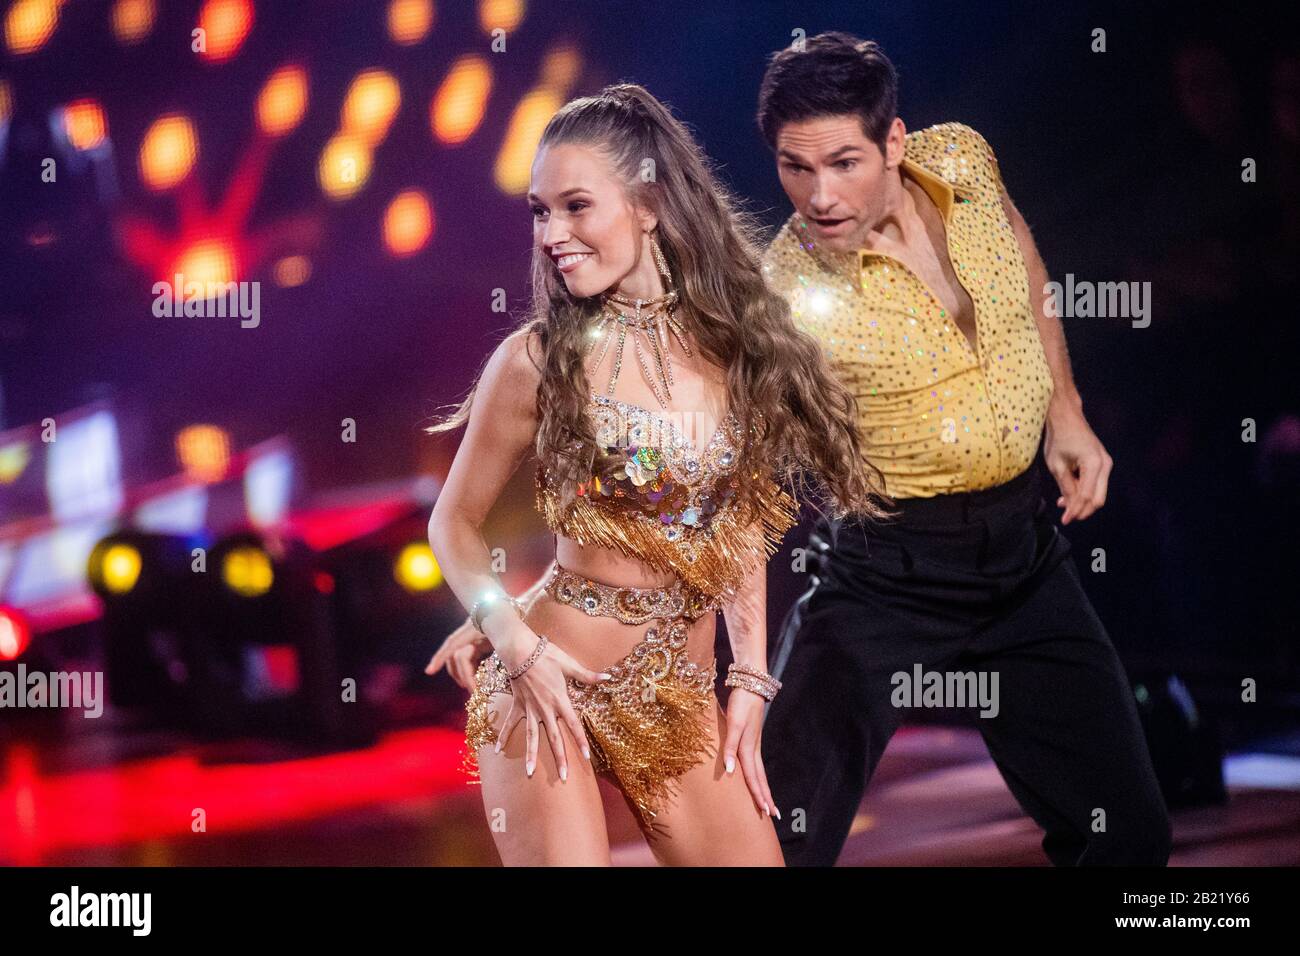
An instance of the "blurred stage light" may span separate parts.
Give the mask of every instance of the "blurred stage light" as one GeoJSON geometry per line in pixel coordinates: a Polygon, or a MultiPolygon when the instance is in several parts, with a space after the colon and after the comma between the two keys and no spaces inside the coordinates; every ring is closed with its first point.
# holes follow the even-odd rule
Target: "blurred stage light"
{"type": "Polygon", "coordinates": [[[170,114],[157,119],[145,134],[139,153],[139,166],[142,179],[149,188],[159,191],[170,188],[185,178],[193,167],[197,153],[197,141],[193,127],[189,119],[181,114],[170,114]]]}
{"type": "Polygon", "coordinates": [[[291,449],[277,442],[272,441],[254,453],[244,471],[243,488],[246,514],[254,527],[263,528],[274,526],[283,521],[288,513],[294,483],[295,469],[294,456],[291,449]]]}
{"type": "Polygon", "coordinates": [[[271,75],[261,91],[257,100],[256,115],[259,128],[266,134],[272,136],[281,136],[289,132],[297,126],[305,113],[308,100],[308,84],[305,70],[298,66],[284,66],[271,75]]]}
{"type": "Polygon", "coordinates": [[[251,0],[207,0],[200,11],[198,26],[206,32],[206,50],[199,55],[211,62],[222,62],[234,56],[248,35],[254,20],[254,8],[251,0]]]}
{"type": "MultiPolygon", "coordinates": [[[[228,242],[214,237],[197,241],[184,249],[176,261],[171,274],[163,278],[170,281],[173,275],[179,273],[184,284],[197,283],[202,286],[201,295],[206,295],[210,289],[215,296],[223,291],[208,285],[235,282],[239,272],[234,247],[228,242]]],[[[176,290],[175,294],[179,296],[182,290],[176,290]]]]}
{"type": "Polygon", "coordinates": [[[184,560],[183,552],[178,550],[166,551],[160,543],[166,536],[143,534],[132,531],[119,531],[101,538],[91,549],[84,565],[86,580],[94,592],[107,602],[119,603],[129,596],[136,603],[166,590],[164,582],[172,567],[184,560]]]}
{"type": "Polygon", "coordinates": [[[139,579],[142,563],[140,552],[133,546],[126,544],[114,544],[105,550],[98,560],[97,576],[106,590],[115,594],[124,594],[134,588],[139,579]]]}
{"type": "Polygon", "coordinates": [[[270,556],[261,548],[249,545],[232,548],[223,555],[221,569],[223,581],[229,589],[244,597],[253,598],[261,596],[269,592],[274,582],[274,573],[270,556]]]}
{"type": "Polygon", "coordinates": [[[69,141],[74,148],[80,151],[88,151],[100,145],[107,136],[107,123],[102,109],[99,103],[92,99],[86,98],[71,103],[63,109],[63,127],[69,141]]]}
{"type": "Polygon", "coordinates": [[[31,447],[26,441],[16,441],[4,446],[0,446],[0,484],[10,484],[14,482],[23,474],[31,457],[31,447]]]}
{"type": "Polygon", "coordinates": [[[501,29],[509,32],[519,25],[525,15],[526,3],[522,0],[479,0],[479,22],[483,31],[488,34],[495,29],[501,29]]]}
{"type": "Polygon", "coordinates": [[[142,531],[163,534],[192,536],[200,534],[206,528],[210,497],[207,487],[200,485],[187,485],[149,497],[135,506],[133,517],[133,525],[142,531]]]}
{"type": "Polygon", "coordinates": [[[399,45],[411,45],[417,43],[427,35],[433,23],[434,17],[434,6],[432,0],[391,0],[388,10],[387,25],[390,38],[399,45]]]}
{"type": "Polygon", "coordinates": [[[10,85],[7,80],[0,80],[0,124],[6,123],[12,115],[12,97],[10,85]]]}
{"type": "Polygon", "coordinates": [[[431,124],[435,137],[444,144],[453,145],[465,142],[478,128],[483,118],[486,102],[492,89],[492,72],[488,61],[480,55],[470,54],[461,57],[455,62],[435,95],[431,107],[431,124]]]}
{"type": "Polygon", "coordinates": [[[546,124],[563,103],[562,94],[554,88],[546,87],[529,92],[519,103],[510,119],[507,132],[494,166],[494,179],[499,189],[507,195],[522,196],[527,192],[536,148],[546,124]]]}
{"type": "Polygon", "coordinates": [[[308,281],[311,275],[311,261],[305,256],[298,255],[285,257],[277,261],[273,269],[273,275],[275,283],[283,288],[290,288],[299,286],[308,281]]]}
{"type": "Polygon", "coordinates": [[[372,159],[370,151],[365,142],[352,134],[338,133],[330,139],[322,153],[318,168],[318,181],[325,194],[332,199],[348,199],[359,190],[369,178],[372,159]]]}
{"type": "Polygon", "coordinates": [[[352,82],[346,95],[340,116],[341,132],[351,134],[372,148],[386,136],[388,129],[400,106],[401,92],[397,80],[389,73],[380,69],[371,69],[361,72],[352,82]]]}
{"type": "Polygon", "coordinates": [[[394,574],[397,581],[410,592],[429,591],[441,585],[443,578],[435,557],[429,545],[423,542],[414,542],[405,546],[400,553],[394,565],[394,574]]]}
{"type": "Polygon", "coordinates": [[[13,661],[18,659],[31,644],[31,629],[23,614],[17,609],[0,605],[0,661],[13,661]]]}
{"type": "Polygon", "coordinates": [[[10,8],[5,21],[6,42],[11,52],[17,55],[29,54],[38,50],[44,45],[57,27],[60,3],[55,0],[17,0],[10,8]]]}
{"type": "Polygon", "coordinates": [[[546,54],[540,73],[540,85],[556,88],[566,95],[568,90],[576,83],[582,66],[581,54],[571,44],[562,44],[546,54]]]}
{"type": "Polygon", "coordinates": [[[230,442],[227,433],[215,425],[195,424],[178,431],[175,442],[178,460],[186,474],[198,481],[209,483],[220,481],[226,475],[230,462],[230,442]]]}
{"type": "Polygon", "coordinates": [[[427,199],[419,190],[407,190],[395,197],[385,212],[383,230],[385,244],[392,255],[401,258],[415,254],[427,244],[433,230],[433,214],[427,199]]]}
{"type": "Polygon", "coordinates": [[[57,440],[47,443],[45,483],[51,516],[62,524],[83,518],[116,515],[122,507],[125,497],[121,474],[120,446],[115,415],[105,408],[58,425],[57,440]]]}
{"type": "Polygon", "coordinates": [[[118,0],[113,7],[111,18],[113,31],[119,42],[128,45],[138,43],[148,35],[154,24],[156,12],[153,0],[118,0]]]}

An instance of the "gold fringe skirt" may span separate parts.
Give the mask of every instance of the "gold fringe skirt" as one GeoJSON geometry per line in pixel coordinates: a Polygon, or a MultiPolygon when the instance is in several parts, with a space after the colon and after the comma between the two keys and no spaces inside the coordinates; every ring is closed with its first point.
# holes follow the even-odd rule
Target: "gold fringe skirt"
{"type": "MultiPolygon", "coordinates": [[[[675,779],[713,754],[708,722],[714,718],[716,663],[712,658],[706,668],[687,660],[687,634],[691,622],[718,609],[718,602],[680,583],[668,588],[617,587],[593,581],[557,565],[544,588],[557,600],[583,610],[589,615],[613,617],[628,625],[653,622],[640,642],[617,663],[597,669],[611,674],[611,678],[589,686],[569,679],[569,697],[586,730],[595,771],[610,773],[640,812],[642,827],[650,827],[664,800],[672,793],[675,779]]],[[[495,743],[497,735],[488,706],[492,694],[511,691],[505,666],[494,652],[478,665],[474,689],[467,703],[466,748],[463,765],[469,777],[478,778],[477,748],[495,743]]]]}

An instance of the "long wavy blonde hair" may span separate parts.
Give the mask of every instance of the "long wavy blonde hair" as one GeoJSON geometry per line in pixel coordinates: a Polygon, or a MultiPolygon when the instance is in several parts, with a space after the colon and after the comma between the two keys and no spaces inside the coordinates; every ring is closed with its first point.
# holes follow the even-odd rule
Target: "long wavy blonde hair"
{"type": "MultiPolygon", "coordinates": [[[[880,517],[884,479],[864,457],[857,428],[857,400],[833,373],[818,341],[794,325],[787,301],[767,288],[759,266],[760,227],[717,179],[709,161],[686,128],[649,92],[637,84],[618,84],[569,102],[549,120],[537,149],[567,142],[591,146],[610,160],[633,201],[656,213],[660,244],[679,293],[679,317],[702,356],[725,371],[729,401],[746,436],[736,474],[766,473],[777,478],[799,499],[809,490],[819,511],[880,517]],[[655,175],[648,182],[640,175],[645,159],[653,160],[655,175]]],[[[534,246],[531,265],[532,310],[515,331],[536,332],[542,355],[532,358],[540,372],[536,450],[540,462],[571,491],[573,483],[588,479],[600,454],[588,408],[590,387],[584,364],[591,326],[600,309],[599,296],[576,298],[570,294],[551,258],[534,246]]],[[[453,413],[425,430],[434,433],[454,429],[467,420],[477,384],[453,413]]],[[[753,507],[750,482],[742,482],[736,497],[743,514],[753,507]]]]}

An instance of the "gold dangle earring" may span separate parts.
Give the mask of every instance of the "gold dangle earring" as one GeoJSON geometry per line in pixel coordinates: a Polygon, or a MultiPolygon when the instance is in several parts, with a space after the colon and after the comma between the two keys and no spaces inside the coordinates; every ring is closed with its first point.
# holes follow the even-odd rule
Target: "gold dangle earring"
{"type": "Polygon", "coordinates": [[[655,229],[649,233],[649,238],[652,255],[659,273],[663,278],[666,290],[670,290],[674,287],[671,274],[665,257],[656,237],[658,230],[657,225],[655,229]]]}

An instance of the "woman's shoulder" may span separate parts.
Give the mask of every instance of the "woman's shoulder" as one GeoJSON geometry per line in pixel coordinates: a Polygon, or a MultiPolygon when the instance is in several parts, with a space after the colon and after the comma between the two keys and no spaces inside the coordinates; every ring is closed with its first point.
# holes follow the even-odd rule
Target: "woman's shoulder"
{"type": "Polygon", "coordinates": [[[489,361],[489,365],[495,365],[500,373],[519,379],[531,379],[535,382],[540,380],[541,374],[544,344],[541,332],[533,322],[514,330],[498,344],[489,361]]]}
{"type": "Polygon", "coordinates": [[[536,397],[542,374],[542,342],[540,333],[531,326],[525,326],[513,331],[497,345],[484,367],[480,378],[479,387],[493,404],[504,403],[526,409],[529,415],[536,417],[536,397]]]}

